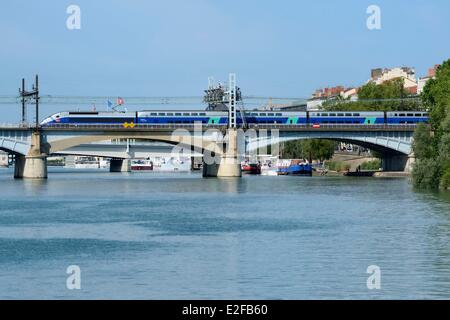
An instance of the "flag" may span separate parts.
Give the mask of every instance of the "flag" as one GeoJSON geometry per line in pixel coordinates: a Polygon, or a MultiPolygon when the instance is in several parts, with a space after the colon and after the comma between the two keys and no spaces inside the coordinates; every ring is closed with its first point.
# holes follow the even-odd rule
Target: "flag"
{"type": "Polygon", "coordinates": [[[117,105],[119,105],[119,106],[124,104],[124,102],[123,98],[119,97],[117,99],[117,105]]]}

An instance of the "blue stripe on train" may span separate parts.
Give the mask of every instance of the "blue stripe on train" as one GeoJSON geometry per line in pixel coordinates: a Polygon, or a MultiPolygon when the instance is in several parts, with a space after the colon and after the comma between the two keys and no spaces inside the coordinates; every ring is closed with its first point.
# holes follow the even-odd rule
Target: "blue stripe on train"
{"type": "Polygon", "coordinates": [[[384,118],[380,118],[352,117],[347,117],[349,118],[343,117],[311,117],[310,119],[310,123],[315,124],[313,123],[326,124],[360,124],[384,124],[384,118]]]}
{"type": "Polygon", "coordinates": [[[395,124],[414,123],[423,123],[428,122],[428,118],[424,117],[395,117],[391,118],[388,118],[387,121],[388,124],[395,124]]]}

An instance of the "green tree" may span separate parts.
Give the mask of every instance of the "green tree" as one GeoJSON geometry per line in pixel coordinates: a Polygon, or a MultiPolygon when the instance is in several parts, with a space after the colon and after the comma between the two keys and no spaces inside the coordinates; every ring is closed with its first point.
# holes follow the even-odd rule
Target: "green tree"
{"type": "Polygon", "coordinates": [[[325,102],[323,105],[324,110],[333,111],[369,111],[418,110],[422,109],[420,101],[411,98],[412,96],[408,91],[404,89],[404,80],[400,78],[390,80],[378,85],[372,82],[367,83],[360,88],[358,92],[358,101],[352,101],[339,98],[325,102]],[[406,100],[400,100],[405,98],[409,98],[406,100]],[[384,99],[392,99],[390,100],[384,101],[384,99]]]}
{"type": "Polygon", "coordinates": [[[428,158],[432,158],[434,154],[434,150],[433,146],[434,144],[434,140],[432,136],[431,130],[429,126],[425,124],[420,124],[416,129],[414,135],[414,139],[413,148],[416,157],[421,159],[428,158]]]}
{"type": "Polygon", "coordinates": [[[424,89],[422,96],[423,103],[429,108],[430,118],[430,125],[428,129],[424,126],[419,126],[416,130],[414,137],[414,150],[417,160],[413,168],[413,180],[415,186],[423,188],[450,188],[450,60],[446,60],[437,70],[435,79],[428,81],[424,89]]]}
{"type": "Polygon", "coordinates": [[[291,141],[284,144],[283,151],[283,158],[300,159],[318,160],[322,161],[330,159],[333,156],[336,145],[336,142],[328,140],[316,139],[309,140],[303,140],[291,141]]]}
{"type": "Polygon", "coordinates": [[[450,104],[450,59],[442,64],[437,70],[435,79],[428,81],[426,85],[422,94],[422,99],[424,103],[430,111],[430,115],[432,120],[431,123],[435,130],[439,131],[441,122],[446,116],[449,112],[450,104]]]}

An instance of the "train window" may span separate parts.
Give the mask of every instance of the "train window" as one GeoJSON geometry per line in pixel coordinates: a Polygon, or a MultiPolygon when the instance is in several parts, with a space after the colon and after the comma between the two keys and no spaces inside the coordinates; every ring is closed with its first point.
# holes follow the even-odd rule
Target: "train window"
{"type": "Polygon", "coordinates": [[[330,123],[328,121],[323,121],[322,123],[326,124],[330,123]]]}
{"type": "Polygon", "coordinates": [[[396,112],[394,116],[397,117],[398,115],[396,112]]]}
{"type": "Polygon", "coordinates": [[[282,113],[276,113],[276,116],[282,116],[282,113]]]}
{"type": "Polygon", "coordinates": [[[173,116],[173,113],[167,113],[167,116],[173,116]]]}
{"type": "Polygon", "coordinates": [[[358,117],[361,115],[358,113],[353,113],[353,116],[358,117]]]}
{"type": "Polygon", "coordinates": [[[206,113],[199,113],[200,116],[206,116],[206,113]]]}
{"type": "Polygon", "coordinates": [[[152,113],[149,115],[153,116],[157,116],[157,113],[152,113]]]}
{"type": "Polygon", "coordinates": [[[165,113],[160,113],[157,115],[161,116],[165,116],[165,113]]]}
{"type": "Polygon", "coordinates": [[[345,115],[342,113],[338,113],[337,116],[342,117],[345,115]]]}
{"type": "Polygon", "coordinates": [[[190,113],[183,113],[183,116],[190,116],[190,113]]]}
{"type": "Polygon", "coordinates": [[[181,116],[183,114],[179,113],[175,113],[175,116],[181,116]]]}
{"type": "Polygon", "coordinates": [[[415,114],[416,117],[421,117],[423,115],[421,114],[415,114]]]}
{"type": "Polygon", "coordinates": [[[258,115],[262,116],[266,116],[266,113],[261,113],[258,115]]]}
{"type": "Polygon", "coordinates": [[[198,113],[191,113],[191,116],[198,116],[198,113]]]}
{"type": "Polygon", "coordinates": [[[400,117],[405,117],[405,114],[399,114],[400,117]]]}
{"type": "Polygon", "coordinates": [[[415,115],[410,113],[406,115],[409,117],[413,117],[415,115]]]}
{"type": "Polygon", "coordinates": [[[325,113],[321,114],[321,116],[326,117],[328,116],[328,113],[325,113]]]}
{"type": "Polygon", "coordinates": [[[350,113],[346,113],[345,116],[350,117],[353,115],[350,113]]]}

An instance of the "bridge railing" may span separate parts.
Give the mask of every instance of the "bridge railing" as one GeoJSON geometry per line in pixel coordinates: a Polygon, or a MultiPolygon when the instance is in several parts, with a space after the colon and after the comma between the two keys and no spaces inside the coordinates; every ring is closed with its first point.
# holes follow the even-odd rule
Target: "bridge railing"
{"type": "Polygon", "coordinates": [[[34,128],[34,125],[25,124],[21,123],[0,123],[0,128],[34,128]]]}
{"type": "MultiPolygon", "coordinates": [[[[197,125],[193,124],[134,124],[133,126],[120,124],[49,124],[41,127],[44,128],[67,129],[78,129],[76,128],[85,129],[120,129],[124,130],[137,129],[172,129],[193,128],[197,125]]],[[[217,125],[201,124],[202,127],[222,129],[226,128],[228,124],[221,125],[217,125]]]]}

